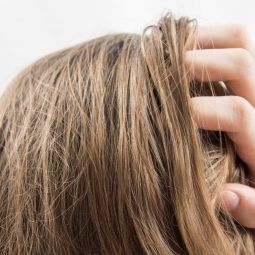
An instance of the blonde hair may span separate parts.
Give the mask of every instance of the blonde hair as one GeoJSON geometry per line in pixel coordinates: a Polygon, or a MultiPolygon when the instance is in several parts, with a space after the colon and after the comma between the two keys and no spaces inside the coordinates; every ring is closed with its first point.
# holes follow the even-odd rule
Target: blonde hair
{"type": "Polygon", "coordinates": [[[192,117],[191,96],[224,94],[228,91],[221,84],[189,82],[184,62],[184,55],[187,49],[197,47],[196,36],[197,22],[186,17],[176,19],[169,12],[159,20],[158,24],[147,28],[142,35],[132,34],[110,34],[57,52],[42,58],[22,71],[3,94],[0,101],[0,227],[0,254],[53,254],[141,254],[162,255],[171,254],[214,255],[253,254],[253,243],[251,230],[242,227],[219,207],[219,195],[224,182],[235,182],[246,183],[246,167],[236,156],[233,144],[224,133],[198,129],[192,117]]]}

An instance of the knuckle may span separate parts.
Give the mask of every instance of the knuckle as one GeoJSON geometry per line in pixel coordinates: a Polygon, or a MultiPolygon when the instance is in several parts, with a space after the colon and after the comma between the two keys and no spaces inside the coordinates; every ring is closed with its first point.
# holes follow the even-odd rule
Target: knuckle
{"type": "Polygon", "coordinates": [[[240,46],[246,48],[248,45],[250,40],[249,37],[249,33],[247,27],[243,24],[239,23],[241,24],[236,24],[232,26],[232,35],[235,41],[236,40],[237,40],[240,46]]]}
{"type": "Polygon", "coordinates": [[[254,110],[252,105],[244,98],[240,96],[232,96],[232,105],[235,116],[236,122],[238,126],[242,126],[246,123],[250,121],[251,117],[254,113],[254,110]]]}
{"type": "Polygon", "coordinates": [[[233,59],[235,66],[236,64],[236,70],[239,70],[240,73],[238,74],[242,75],[246,75],[253,72],[254,68],[254,61],[249,51],[245,49],[241,48],[237,48],[234,53],[233,55],[234,61],[233,59]]]}

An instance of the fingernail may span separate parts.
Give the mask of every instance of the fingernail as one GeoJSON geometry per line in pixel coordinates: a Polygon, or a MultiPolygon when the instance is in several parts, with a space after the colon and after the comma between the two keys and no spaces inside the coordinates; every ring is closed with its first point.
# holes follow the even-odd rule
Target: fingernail
{"type": "Polygon", "coordinates": [[[238,205],[240,200],[237,194],[233,192],[228,190],[224,190],[223,193],[223,201],[224,205],[228,211],[232,211],[236,208],[237,208],[238,205]]]}

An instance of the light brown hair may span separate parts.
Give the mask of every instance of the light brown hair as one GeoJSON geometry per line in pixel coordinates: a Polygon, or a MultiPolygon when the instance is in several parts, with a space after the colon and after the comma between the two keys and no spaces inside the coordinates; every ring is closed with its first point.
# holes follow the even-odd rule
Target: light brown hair
{"type": "Polygon", "coordinates": [[[193,121],[191,109],[191,97],[201,95],[223,95],[228,91],[218,84],[201,84],[189,80],[183,59],[187,49],[197,47],[196,40],[197,22],[186,17],[175,19],[173,15],[165,14],[155,26],[147,27],[142,35],[134,34],[110,34],[45,56],[22,71],[3,94],[0,101],[0,253],[4,255],[15,254],[35,255],[40,254],[58,255],[71,254],[136,254],[167,255],[172,254],[213,255],[253,254],[252,232],[240,225],[219,208],[219,196],[223,182],[235,182],[246,183],[245,165],[236,156],[233,144],[224,133],[200,130],[193,121]]]}

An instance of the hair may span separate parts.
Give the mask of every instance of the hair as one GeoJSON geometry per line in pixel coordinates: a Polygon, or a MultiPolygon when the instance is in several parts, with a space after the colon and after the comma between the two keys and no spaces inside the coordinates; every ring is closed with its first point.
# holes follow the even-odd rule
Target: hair
{"type": "Polygon", "coordinates": [[[134,254],[169,255],[173,254],[212,255],[255,254],[251,230],[241,226],[225,211],[221,209],[219,201],[220,193],[225,182],[247,183],[247,170],[245,164],[236,155],[234,145],[224,132],[199,130],[192,116],[191,97],[203,95],[224,95],[229,92],[221,83],[200,83],[189,80],[184,62],[184,55],[187,50],[197,48],[197,20],[186,17],[175,18],[171,13],[167,13],[154,25],[146,28],[142,34],[109,34],[48,55],[30,65],[13,80],[2,96],[0,102],[0,254],[52,255],[61,254],[134,254]]]}

